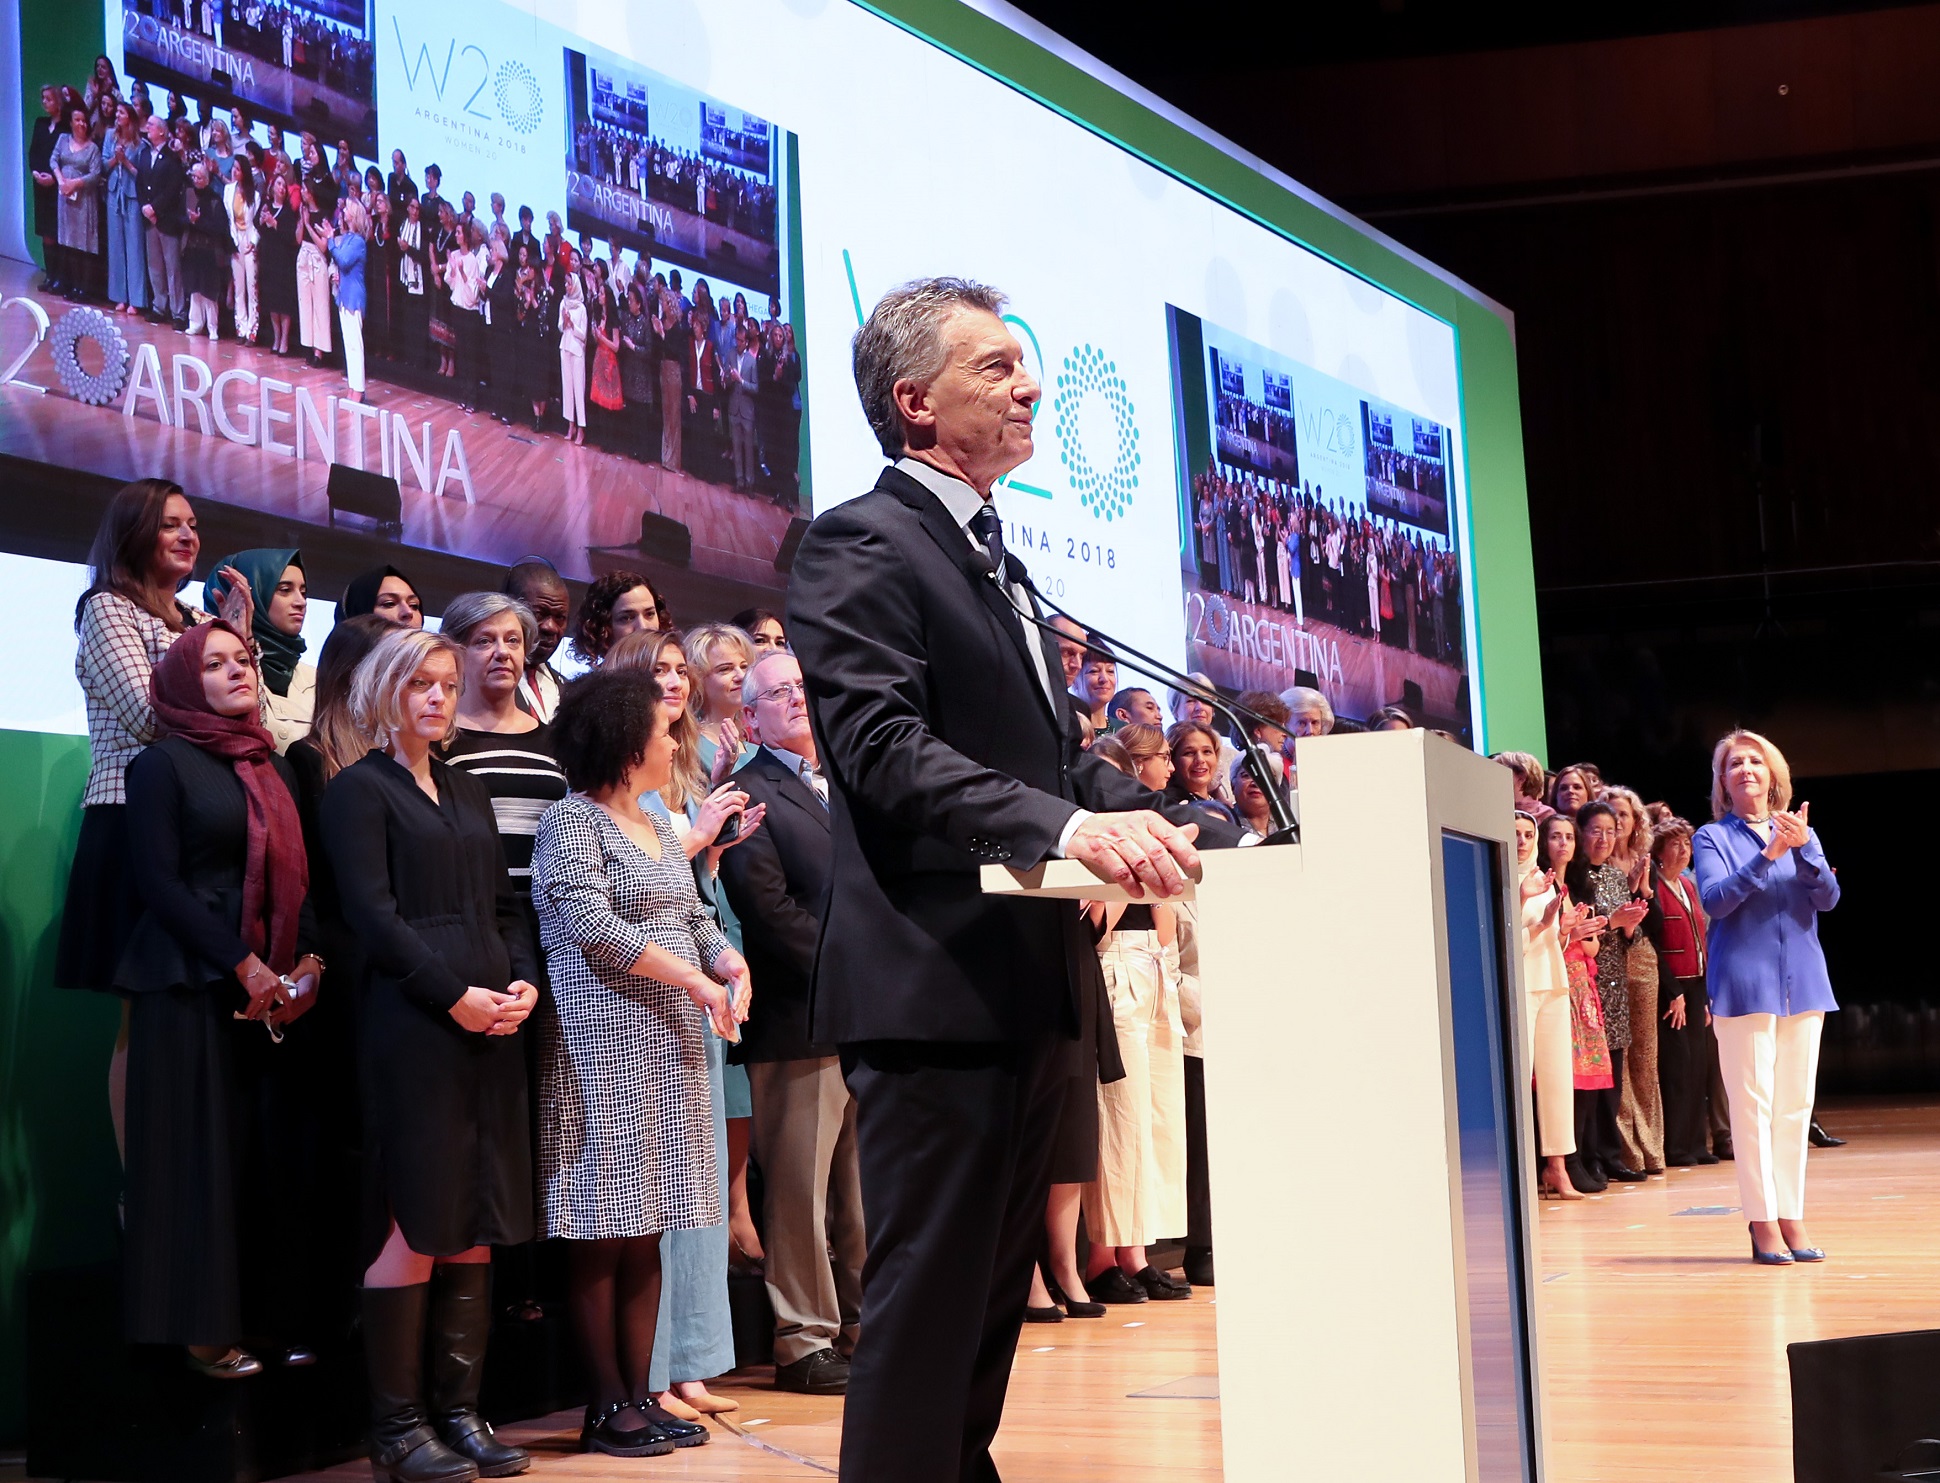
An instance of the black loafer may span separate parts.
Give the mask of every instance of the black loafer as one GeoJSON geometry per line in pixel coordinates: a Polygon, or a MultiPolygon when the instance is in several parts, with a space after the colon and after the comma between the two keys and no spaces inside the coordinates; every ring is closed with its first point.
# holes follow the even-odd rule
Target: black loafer
{"type": "Polygon", "coordinates": [[[1148,1292],[1117,1267],[1112,1267],[1085,1281],[1088,1294],[1096,1303],[1111,1305],[1143,1303],[1149,1300],[1148,1292]]]}
{"type": "Polygon", "coordinates": [[[615,1402],[597,1410],[588,1406],[581,1436],[581,1451],[623,1457],[667,1456],[675,1450],[675,1444],[657,1425],[650,1422],[636,1429],[625,1430],[614,1427],[614,1420],[633,1406],[627,1402],[615,1402]]]}
{"type": "Polygon", "coordinates": [[[1174,1281],[1169,1276],[1148,1265],[1142,1269],[1133,1280],[1146,1290],[1148,1298],[1154,1301],[1180,1301],[1189,1299],[1192,1295],[1191,1285],[1174,1281]]]}
{"type": "Polygon", "coordinates": [[[1714,1143],[1713,1151],[1717,1159],[1721,1161],[1735,1161],[1732,1142],[1728,1139],[1714,1143]]]}
{"type": "Polygon", "coordinates": [[[846,1393],[850,1370],[848,1362],[842,1359],[833,1348],[822,1348],[788,1365],[776,1365],[774,1382],[777,1389],[812,1395],[837,1395],[846,1393]]]}
{"type": "Polygon", "coordinates": [[[1573,1188],[1583,1194],[1600,1193],[1607,1189],[1608,1183],[1600,1173],[1595,1172],[1577,1157],[1573,1155],[1565,1158],[1565,1171],[1573,1188]]]}
{"type": "Polygon", "coordinates": [[[1603,1172],[1608,1179],[1628,1183],[1644,1182],[1648,1176],[1642,1171],[1618,1163],[1603,1165],[1603,1172]]]}
{"type": "Polygon", "coordinates": [[[1065,1316],[1062,1310],[1056,1306],[1039,1307],[1027,1305],[1024,1314],[1024,1322],[1029,1323],[1058,1323],[1063,1321],[1065,1316]]]}
{"type": "Polygon", "coordinates": [[[709,1443],[712,1435],[704,1424],[682,1421],[656,1402],[634,1402],[633,1406],[678,1449],[691,1448],[709,1443]]]}
{"type": "Polygon", "coordinates": [[[1710,1153],[1700,1153],[1694,1157],[1693,1163],[1700,1166],[1715,1165],[1721,1162],[1720,1158],[1710,1153]]]}

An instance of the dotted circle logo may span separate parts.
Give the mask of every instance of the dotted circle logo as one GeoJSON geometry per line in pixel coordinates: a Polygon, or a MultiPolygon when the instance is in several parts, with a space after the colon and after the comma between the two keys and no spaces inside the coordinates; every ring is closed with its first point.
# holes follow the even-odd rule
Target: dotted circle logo
{"type": "Polygon", "coordinates": [[[1220,649],[1228,647],[1232,633],[1232,616],[1226,601],[1219,594],[1209,594],[1206,599],[1205,618],[1207,639],[1211,646],[1220,649]]]}
{"type": "Polygon", "coordinates": [[[1139,435],[1126,383],[1105,353],[1087,344],[1069,353],[1056,380],[1055,410],[1056,430],[1062,448],[1061,459],[1082,505],[1109,522],[1126,512],[1138,483],[1139,435]],[[1110,450],[1091,446],[1084,435],[1088,423],[1095,438],[1101,420],[1092,409],[1101,406],[1109,416],[1115,443],[1110,450]]]}
{"type": "Polygon", "coordinates": [[[131,354],[121,328],[102,310],[82,308],[69,311],[56,324],[51,335],[51,353],[56,371],[67,394],[84,403],[105,406],[121,392],[126,381],[131,354]],[[92,340],[101,355],[101,370],[91,373],[82,368],[77,351],[79,340],[92,340]]]}
{"type": "Polygon", "coordinates": [[[498,67],[494,80],[495,99],[500,113],[510,127],[524,134],[530,134],[538,128],[543,116],[543,97],[537,75],[528,67],[518,60],[509,60],[498,67]]]}

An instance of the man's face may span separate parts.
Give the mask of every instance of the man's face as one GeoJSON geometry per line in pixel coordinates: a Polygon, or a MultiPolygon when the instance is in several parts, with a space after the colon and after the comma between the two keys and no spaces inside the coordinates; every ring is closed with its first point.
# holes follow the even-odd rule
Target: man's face
{"type": "Polygon", "coordinates": [[[907,380],[897,382],[896,392],[912,447],[935,447],[947,451],[981,489],[1028,460],[1033,452],[1032,411],[1042,391],[1026,367],[1020,344],[997,315],[978,309],[961,309],[947,320],[941,332],[946,348],[944,369],[927,385],[907,380]]]}
{"type": "Polygon", "coordinates": [[[777,650],[760,660],[754,672],[757,686],[754,705],[742,707],[752,737],[761,745],[791,752],[814,761],[815,753],[799,662],[792,655],[777,650]]]}
{"type": "Polygon", "coordinates": [[[556,650],[565,633],[569,618],[569,597],[565,587],[557,582],[529,586],[517,595],[533,613],[539,637],[527,656],[528,664],[535,667],[547,661],[556,650]]]}
{"type": "Polygon", "coordinates": [[[1076,690],[1083,663],[1085,635],[1075,622],[1061,616],[1052,620],[1052,626],[1060,632],[1057,642],[1064,683],[1067,690],[1076,690]]]}
{"type": "Polygon", "coordinates": [[[1164,730],[1163,714],[1156,699],[1146,690],[1124,692],[1116,708],[1126,722],[1152,726],[1164,730]]]}
{"type": "Polygon", "coordinates": [[[1114,660],[1093,657],[1086,659],[1082,667],[1081,676],[1085,697],[1094,707],[1105,702],[1116,691],[1116,665],[1114,660]]]}

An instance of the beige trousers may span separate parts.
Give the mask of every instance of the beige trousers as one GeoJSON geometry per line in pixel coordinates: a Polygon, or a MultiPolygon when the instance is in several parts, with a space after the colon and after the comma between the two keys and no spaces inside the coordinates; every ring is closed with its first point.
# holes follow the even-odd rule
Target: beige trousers
{"type": "Polygon", "coordinates": [[[1573,1060],[1569,995],[1566,988],[1528,994],[1525,1004],[1525,1046],[1528,1063],[1533,1069],[1541,1157],[1574,1155],[1573,1060]]]}
{"type": "Polygon", "coordinates": [[[1662,1171],[1665,1167],[1664,1122],[1658,1055],[1659,1005],[1658,961],[1654,946],[1641,935],[1631,946],[1626,965],[1631,1044],[1624,1058],[1618,1117],[1619,1141],[1628,1166],[1651,1173],[1662,1171]]]}
{"type": "Polygon", "coordinates": [[[753,1109],[754,1150],[764,1179],[764,1275],[775,1313],[775,1363],[786,1366],[826,1347],[851,1353],[859,1333],[862,1270],[867,1251],[857,1157],[854,1103],[835,1057],[748,1063],[753,1109]]]}
{"type": "Polygon", "coordinates": [[[1098,947],[1126,1078],[1100,1087],[1100,1146],[1097,1178],[1083,1189],[1082,1206],[1090,1240],[1109,1247],[1144,1246],[1187,1231],[1184,1036],[1180,1015],[1176,969],[1169,973],[1156,931],[1109,932],[1098,947]]]}
{"type": "Polygon", "coordinates": [[[299,344],[328,354],[332,347],[332,305],[328,261],[313,243],[307,243],[298,251],[297,272],[299,296],[299,344]]]}

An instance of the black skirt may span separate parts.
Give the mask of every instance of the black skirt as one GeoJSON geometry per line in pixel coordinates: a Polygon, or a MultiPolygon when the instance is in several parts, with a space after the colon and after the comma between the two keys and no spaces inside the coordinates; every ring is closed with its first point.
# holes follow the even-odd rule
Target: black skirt
{"type": "Polygon", "coordinates": [[[95,804],[85,808],[77,849],[71,867],[59,937],[53,979],[58,987],[114,993],[113,980],[122,954],[142,910],[128,868],[129,858],[126,804],[95,804]]]}
{"type": "Polygon", "coordinates": [[[1066,1077],[1064,1096],[1053,1140],[1050,1181],[1055,1184],[1084,1184],[1096,1179],[1100,1136],[1099,1081],[1095,1069],[1085,1074],[1066,1077]]]}
{"type": "Polygon", "coordinates": [[[263,1025],[232,1018],[244,997],[232,983],[131,995],[126,1171],[125,1328],[130,1342],[213,1346],[234,1343],[247,1336],[315,1340],[317,1297],[341,1280],[319,1260],[322,1228],[347,1199],[319,1200],[315,1146],[315,1070],[308,1019],[291,1026],[282,1045],[272,1044],[263,1025]]]}

